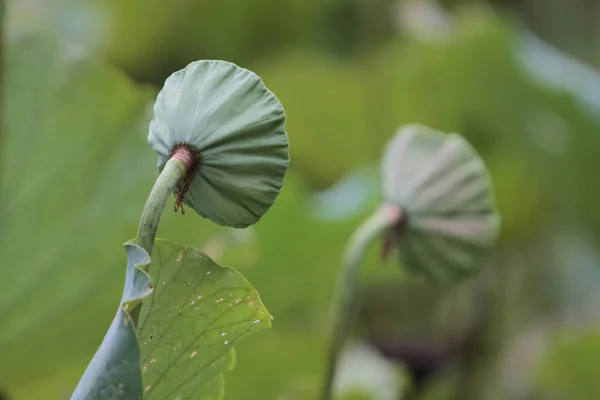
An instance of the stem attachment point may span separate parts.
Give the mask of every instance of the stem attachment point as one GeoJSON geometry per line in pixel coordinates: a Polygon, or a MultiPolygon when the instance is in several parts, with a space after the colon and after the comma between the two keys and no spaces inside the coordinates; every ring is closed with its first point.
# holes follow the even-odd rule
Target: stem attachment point
{"type": "Polygon", "coordinates": [[[201,164],[200,152],[191,145],[187,143],[176,143],[171,151],[170,159],[180,160],[185,167],[186,176],[177,184],[176,191],[176,200],[174,206],[174,212],[181,210],[182,215],[186,214],[183,204],[184,198],[201,164]]]}

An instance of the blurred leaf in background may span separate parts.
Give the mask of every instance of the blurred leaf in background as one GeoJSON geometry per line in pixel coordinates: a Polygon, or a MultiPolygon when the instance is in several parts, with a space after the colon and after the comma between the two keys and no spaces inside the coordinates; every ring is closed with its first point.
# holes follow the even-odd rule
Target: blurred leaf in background
{"type": "Polygon", "coordinates": [[[551,339],[549,348],[539,367],[538,378],[546,394],[553,397],[579,400],[600,398],[600,385],[598,381],[597,372],[600,367],[598,356],[600,352],[600,331],[596,328],[578,332],[564,332],[558,333],[551,339]]]}
{"type": "MultiPolygon", "coordinates": [[[[151,93],[135,87],[114,68],[68,55],[52,39],[20,38],[8,46],[7,67],[5,137],[2,147],[2,186],[0,202],[0,251],[4,274],[0,312],[3,328],[0,333],[0,385],[14,391],[16,398],[32,398],[50,393],[58,398],[70,392],[99,343],[111,320],[110,313],[117,306],[123,276],[121,244],[134,232],[137,220],[135,192],[150,186],[153,177],[151,157],[144,156],[142,131],[147,120],[151,93]],[[56,368],[56,359],[61,359],[62,368],[56,368]],[[21,361],[35,359],[35,363],[21,361]]],[[[138,203],[143,204],[143,197],[138,197],[138,203]]]]}

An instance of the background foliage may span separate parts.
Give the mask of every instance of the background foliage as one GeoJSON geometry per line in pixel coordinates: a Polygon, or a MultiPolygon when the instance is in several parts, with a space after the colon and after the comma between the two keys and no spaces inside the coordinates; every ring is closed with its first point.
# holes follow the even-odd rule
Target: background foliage
{"type": "MultiPolygon", "coordinates": [[[[237,345],[237,368],[227,375],[226,399],[313,399],[322,373],[332,293],[344,243],[356,225],[379,201],[377,168],[383,145],[401,123],[419,122],[441,130],[461,132],[479,150],[491,170],[503,223],[501,242],[485,271],[473,280],[454,288],[427,285],[404,278],[393,264],[380,265],[374,248],[362,278],[356,338],[374,346],[374,354],[396,361],[398,381],[386,380],[394,392],[413,373],[423,399],[537,399],[541,398],[590,399],[600,394],[598,331],[600,291],[600,188],[595,184],[600,163],[600,52],[598,48],[600,9],[597,3],[583,0],[426,1],[402,0],[240,0],[235,3],[210,1],[22,0],[8,4],[5,32],[3,128],[0,149],[0,397],[8,399],[67,398],[108,327],[118,303],[123,277],[122,243],[133,237],[144,201],[156,175],[156,158],[146,142],[149,108],[168,74],[196,59],[225,59],[257,71],[286,107],[293,162],[282,192],[273,208],[257,226],[243,231],[224,230],[191,215],[165,214],[159,236],[200,248],[239,270],[251,282],[274,318],[272,327],[237,345]]],[[[386,399],[365,381],[359,389],[346,386],[349,398],[386,399]]],[[[363,354],[364,364],[348,361],[346,371],[370,365],[363,354]]]]}

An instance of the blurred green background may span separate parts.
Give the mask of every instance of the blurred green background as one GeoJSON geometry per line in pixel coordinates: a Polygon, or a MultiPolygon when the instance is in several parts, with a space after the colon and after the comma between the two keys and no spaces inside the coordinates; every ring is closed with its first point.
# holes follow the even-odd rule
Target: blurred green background
{"type": "Polygon", "coordinates": [[[379,202],[379,160],[383,146],[401,124],[415,122],[462,134],[479,150],[491,171],[503,224],[501,241],[485,270],[474,279],[452,288],[411,281],[392,261],[381,265],[375,247],[362,273],[354,340],[344,357],[337,387],[339,399],[397,400],[404,398],[441,400],[544,399],[600,399],[600,97],[600,2],[588,0],[172,0],[20,0],[8,3],[3,19],[3,106],[0,157],[0,400],[67,399],[111,322],[122,288],[125,254],[121,245],[135,235],[139,215],[156,175],[156,158],[145,140],[153,101],[167,75],[198,59],[224,59],[256,71],[282,102],[287,111],[292,163],[282,191],[273,208],[256,226],[240,232],[222,229],[194,215],[164,214],[159,236],[199,247],[242,272],[256,287],[274,318],[272,329],[256,334],[237,346],[238,367],[226,376],[226,399],[315,399],[322,379],[333,295],[343,247],[354,228],[379,202]]]}

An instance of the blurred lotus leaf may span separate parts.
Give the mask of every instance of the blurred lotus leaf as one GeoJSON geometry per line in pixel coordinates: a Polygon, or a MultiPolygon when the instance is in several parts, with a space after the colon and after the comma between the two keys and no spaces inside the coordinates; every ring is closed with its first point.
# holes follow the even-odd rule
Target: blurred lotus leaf
{"type": "Polygon", "coordinates": [[[352,63],[343,63],[327,54],[314,50],[299,49],[286,53],[278,59],[267,59],[268,64],[263,65],[264,61],[255,68],[286,107],[287,113],[287,129],[295,134],[290,150],[295,169],[300,172],[313,187],[325,188],[342,178],[355,167],[369,164],[379,151],[367,130],[368,126],[365,117],[364,87],[361,80],[360,69],[352,63]],[[331,162],[334,154],[336,162],[331,162]]]}
{"type": "Polygon", "coordinates": [[[149,120],[148,109],[152,96],[150,92],[139,89],[115,69],[98,62],[79,58],[48,38],[26,37],[8,44],[6,58],[6,93],[3,143],[1,148],[0,243],[4,278],[0,282],[0,385],[14,399],[44,398],[49,400],[62,398],[71,393],[110,324],[123,288],[123,269],[121,245],[136,229],[142,205],[154,178],[154,159],[143,138],[149,120]]]}
{"type": "Polygon", "coordinates": [[[392,233],[396,240],[401,264],[411,272],[441,281],[454,281],[477,272],[484,265],[496,240],[499,226],[499,217],[496,213],[490,178],[483,162],[472,147],[460,135],[443,133],[421,125],[414,124],[402,127],[387,145],[382,162],[383,174],[383,202],[399,206],[404,214],[402,225],[394,229],[392,233]]]}
{"type": "Polygon", "coordinates": [[[157,83],[172,70],[195,59],[224,59],[246,62],[269,49],[278,48],[295,40],[298,34],[307,31],[314,14],[320,7],[320,3],[308,1],[290,1],[283,3],[277,0],[237,0],[234,7],[226,3],[203,0],[191,2],[178,0],[175,4],[158,1],[133,0],[126,2],[118,0],[91,0],[102,9],[100,15],[112,22],[112,29],[104,47],[107,57],[137,78],[157,83]],[[146,9],[142,18],[139,9],[146,9]],[[228,29],[222,29],[225,22],[228,29]]]}

